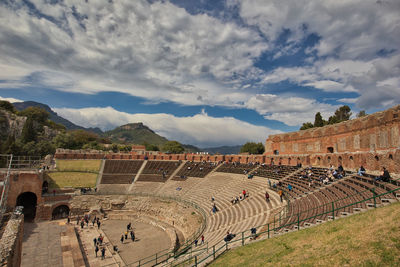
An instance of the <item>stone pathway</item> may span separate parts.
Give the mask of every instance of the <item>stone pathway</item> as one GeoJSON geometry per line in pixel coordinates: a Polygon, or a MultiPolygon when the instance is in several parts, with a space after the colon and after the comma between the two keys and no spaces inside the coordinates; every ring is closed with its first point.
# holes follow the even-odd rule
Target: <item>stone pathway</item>
{"type": "Polygon", "coordinates": [[[60,225],[59,222],[48,222],[31,223],[24,223],[24,233],[22,249],[21,267],[28,267],[35,266],[40,267],[50,267],[63,266],[61,242],[61,233],[66,231],[65,225],[60,225]]]}
{"type": "Polygon", "coordinates": [[[85,226],[82,230],[79,226],[78,232],[81,239],[82,245],[85,251],[86,258],[88,259],[89,264],[91,267],[104,266],[124,266],[124,265],[118,254],[114,253],[114,256],[112,253],[112,246],[105,235],[103,243],[106,248],[105,259],[101,261],[101,253],[99,250],[97,258],[95,255],[93,239],[98,237],[101,233],[104,237],[104,233],[100,230],[98,230],[96,226],[94,228],[90,222],[89,227],[85,226]]]}

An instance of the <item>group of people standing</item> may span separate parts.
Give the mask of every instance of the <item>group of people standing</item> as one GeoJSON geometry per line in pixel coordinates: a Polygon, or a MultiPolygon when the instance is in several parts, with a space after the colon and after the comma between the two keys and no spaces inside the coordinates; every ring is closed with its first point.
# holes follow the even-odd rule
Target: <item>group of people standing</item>
{"type": "Polygon", "coordinates": [[[106,249],[104,244],[103,246],[103,240],[104,238],[101,233],[99,236],[99,237],[93,239],[95,250],[95,254],[96,258],[98,256],[98,252],[101,251],[101,259],[103,260],[105,259],[105,255],[106,249]]]}
{"type": "Polygon", "coordinates": [[[129,237],[132,241],[133,242],[134,242],[136,237],[135,238],[135,234],[131,223],[130,221],[129,224],[127,224],[125,233],[122,234],[120,240],[123,245],[125,239],[126,240],[127,240],[129,235],[129,237]]]}
{"type": "Polygon", "coordinates": [[[241,201],[248,197],[249,197],[249,192],[248,192],[244,189],[241,194],[238,194],[240,195],[232,198],[231,203],[234,204],[239,203],[239,201],[241,201]]]}

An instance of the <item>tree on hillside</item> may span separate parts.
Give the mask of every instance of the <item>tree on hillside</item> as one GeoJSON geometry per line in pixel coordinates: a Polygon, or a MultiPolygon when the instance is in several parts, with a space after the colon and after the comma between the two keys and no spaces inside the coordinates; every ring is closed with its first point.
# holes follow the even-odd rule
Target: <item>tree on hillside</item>
{"type": "Polygon", "coordinates": [[[265,150],[264,147],[264,146],[261,142],[259,143],[252,142],[248,142],[242,146],[240,150],[240,153],[258,154],[263,154],[265,150]]]}
{"type": "Polygon", "coordinates": [[[321,114],[320,112],[317,112],[315,116],[314,127],[321,127],[325,125],[323,124],[325,124],[321,114]]]}
{"type": "Polygon", "coordinates": [[[184,147],[179,142],[175,141],[167,141],[162,147],[162,151],[167,152],[165,153],[179,154],[183,152],[184,151],[184,147]]]}
{"type": "Polygon", "coordinates": [[[18,115],[27,117],[32,119],[37,122],[41,124],[45,124],[47,121],[49,117],[49,113],[43,109],[38,107],[29,107],[19,112],[18,115]]]}
{"type": "Polygon", "coordinates": [[[11,103],[7,101],[0,100],[0,109],[3,109],[13,113],[16,113],[16,110],[12,104],[13,103],[11,103]]]}
{"type": "Polygon", "coordinates": [[[113,143],[110,147],[113,152],[116,153],[118,152],[118,144],[113,143]]]}
{"type": "Polygon", "coordinates": [[[119,151],[130,152],[132,150],[132,146],[130,145],[125,145],[121,144],[123,145],[118,145],[118,149],[119,151]]]}
{"type": "Polygon", "coordinates": [[[352,114],[350,107],[346,105],[343,106],[339,108],[335,111],[334,116],[337,118],[338,122],[346,121],[349,120],[352,114]]]}
{"type": "Polygon", "coordinates": [[[158,146],[154,144],[150,144],[146,142],[144,144],[147,151],[159,151],[159,147],[158,146]]]}
{"type": "Polygon", "coordinates": [[[91,142],[96,141],[97,141],[98,137],[98,135],[92,132],[90,132],[83,130],[75,130],[71,132],[71,134],[74,140],[74,142],[77,147],[77,148],[81,148],[84,145],[91,142]]]}
{"type": "Polygon", "coordinates": [[[69,133],[59,133],[53,140],[53,142],[56,148],[73,149],[75,149],[75,144],[73,136],[69,133]]]}
{"type": "Polygon", "coordinates": [[[34,123],[32,118],[30,117],[28,117],[23,127],[21,137],[22,142],[26,143],[31,142],[36,140],[37,134],[35,129],[34,128],[34,123]]]}
{"type": "Polygon", "coordinates": [[[359,111],[359,113],[357,114],[357,118],[359,118],[363,117],[367,115],[365,110],[363,110],[359,111]]]}
{"type": "Polygon", "coordinates": [[[300,130],[304,130],[309,129],[314,127],[314,125],[310,122],[305,122],[307,123],[303,123],[303,124],[300,129],[300,130]]]}

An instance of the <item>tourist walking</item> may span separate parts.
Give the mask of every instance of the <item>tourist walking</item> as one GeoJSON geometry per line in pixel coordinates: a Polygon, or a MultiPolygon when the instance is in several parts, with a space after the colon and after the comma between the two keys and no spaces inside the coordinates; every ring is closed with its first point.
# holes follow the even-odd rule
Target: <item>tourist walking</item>
{"type": "Polygon", "coordinates": [[[283,191],[281,190],[280,189],[278,193],[280,197],[280,201],[283,202],[283,191]]]}
{"type": "Polygon", "coordinates": [[[95,245],[95,255],[97,259],[97,254],[99,250],[99,249],[98,245],[95,245]]]}
{"type": "Polygon", "coordinates": [[[135,240],[135,235],[133,231],[131,231],[130,234],[132,242],[136,241],[135,240]]]}
{"type": "Polygon", "coordinates": [[[104,246],[101,251],[102,258],[100,259],[104,260],[105,258],[105,252],[106,250],[104,246]]]}

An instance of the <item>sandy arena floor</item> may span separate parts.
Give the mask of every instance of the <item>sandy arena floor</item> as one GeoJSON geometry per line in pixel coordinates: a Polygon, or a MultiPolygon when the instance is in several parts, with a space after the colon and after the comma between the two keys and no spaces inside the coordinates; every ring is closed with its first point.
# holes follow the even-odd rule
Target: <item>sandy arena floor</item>
{"type": "Polygon", "coordinates": [[[165,249],[170,249],[171,241],[168,235],[161,229],[152,225],[143,223],[142,222],[122,220],[105,220],[101,227],[113,245],[117,245],[120,252],[120,255],[127,264],[131,263],[143,258],[154,254],[165,249]],[[124,244],[120,242],[121,235],[126,232],[126,227],[129,222],[131,222],[135,233],[136,238],[135,242],[132,242],[128,233],[128,240],[124,240],[124,244]]]}

